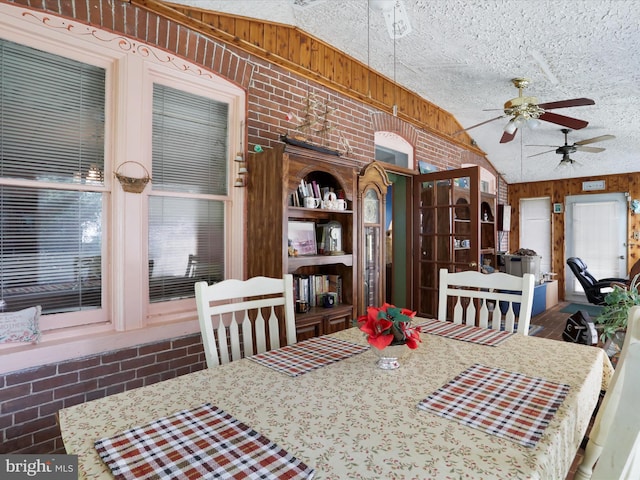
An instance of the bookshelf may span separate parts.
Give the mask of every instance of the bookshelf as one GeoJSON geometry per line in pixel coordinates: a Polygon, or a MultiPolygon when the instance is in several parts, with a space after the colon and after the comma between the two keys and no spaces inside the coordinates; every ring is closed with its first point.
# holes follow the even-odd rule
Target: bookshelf
{"type": "Polygon", "coordinates": [[[318,288],[309,289],[306,295],[321,293],[335,293],[337,301],[330,307],[319,305],[317,300],[309,301],[310,307],[307,313],[296,313],[297,336],[299,340],[338,331],[352,326],[357,302],[356,273],[354,267],[357,263],[357,182],[358,166],[354,161],[329,152],[284,143],[249,156],[247,166],[249,172],[247,186],[247,277],[261,275],[277,277],[289,272],[294,275],[298,297],[301,293],[300,278],[324,279],[334,279],[333,287],[329,283],[326,288],[337,288],[339,278],[339,292],[317,292],[318,288]],[[328,253],[322,245],[322,226],[330,223],[339,225],[340,251],[328,253]],[[305,207],[305,198],[317,198],[320,202],[318,208],[305,207]],[[309,245],[312,230],[315,235],[315,247],[309,245]],[[325,200],[326,193],[333,193],[325,200]]]}

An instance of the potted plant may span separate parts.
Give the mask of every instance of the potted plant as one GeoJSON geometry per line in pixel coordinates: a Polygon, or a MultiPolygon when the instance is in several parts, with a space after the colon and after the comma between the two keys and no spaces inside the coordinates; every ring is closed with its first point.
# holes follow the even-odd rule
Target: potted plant
{"type": "Polygon", "coordinates": [[[600,327],[602,340],[607,347],[616,336],[621,337],[626,329],[629,309],[635,305],[640,305],[640,294],[638,291],[638,285],[640,274],[634,277],[629,284],[616,283],[612,284],[613,290],[604,297],[605,303],[603,310],[594,320],[600,327]]]}

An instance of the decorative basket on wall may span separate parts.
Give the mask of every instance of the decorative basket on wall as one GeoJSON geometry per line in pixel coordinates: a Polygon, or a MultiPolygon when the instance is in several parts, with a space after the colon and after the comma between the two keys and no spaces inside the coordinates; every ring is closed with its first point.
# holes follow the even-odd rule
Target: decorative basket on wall
{"type": "Polygon", "coordinates": [[[116,178],[118,179],[122,187],[125,192],[136,193],[141,193],[145,188],[148,182],[151,181],[148,171],[141,163],[133,161],[126,161],[119,165],[116,170],[115,173],[116,178]],[[144,177],[140,178],[129,177],[119,173],[119,171],[124,164],[135,164],[140,166],[144,171],[144,177]]]}

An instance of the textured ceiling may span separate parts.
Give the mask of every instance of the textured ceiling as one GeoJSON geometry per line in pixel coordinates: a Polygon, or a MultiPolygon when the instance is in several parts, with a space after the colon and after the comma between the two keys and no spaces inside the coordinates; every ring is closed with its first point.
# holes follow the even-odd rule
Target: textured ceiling
{"type": "Polygon", "coordinates": [[[515,77],[527,77],[531,82],[524,95],[537,97],[539,103],[583,97],[594,99],[596,105],[558,109],[552,112],[589,121],[588,127],[569,133],[569,144],[606,134],[615,135],[615,139],[589,145],[607,149],[600,153],[574,152],[570,157],[578,162],[566,168],[557,168],[561,157],[553,151],[532,158],[528,157],[564,144],[564,138],[559,125],[544,122],[535,130],[521,128],[512,143],[499,144],[507,119],[503,118],[472,129],[468,132],[509,183],[640,171],[640,3],[636,0],[502,0],[403,0],[411,27],[409,34],[394,41],[387,32],[381,7],[390,2],[383,0],[171,0],[178,3],[296,26],[345,52],[453,114],[464,128],[501,115],[503,103],[519,94],[510,81],[515,77]]]}

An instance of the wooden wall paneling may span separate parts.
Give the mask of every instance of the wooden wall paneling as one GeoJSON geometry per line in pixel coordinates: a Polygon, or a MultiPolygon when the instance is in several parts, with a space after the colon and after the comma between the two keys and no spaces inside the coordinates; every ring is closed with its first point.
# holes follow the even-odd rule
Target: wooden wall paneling
{"type": "Polygon", "coordinates": [[[398,107],[398,113],[407,116],[412,116],[408,113],[412,110],[411,106],[412,107],[410,99],[410,95],[408,95],[408,91],[404,89],[400,89],[397,94],[397,100],[396,100],[398,107]]]}
{"type": "Polygon", "coordinates": [[[335,82],[345,86],[346,87],[347,81],[345,60],[345,56],[339,52],[335,52],[334,55],[334,69],[333,67],[334,76],[333,78],[335,82]]]}
{"type": "Polygon", "coordinates": [[[306,36],[300,36],[299,59],[300,66],[306,69],[311,69],[311,39],[306,36]]]}
{"type": "Polygon", "coordinates": [[[277,26],[272,24],[264,24],[264,37],[263,41],[264,49],[269,52],[275,52],[277,49],[277,26]]]}
{"type": "Polygon", "coordinates": [[[254,45],[260,48],[265,48],[265,26],[263,23],[255,22],[251,22],[249,29],[249,41],[254,45]]]}
{"type": "Polygon", "coordinates": [[[288,59],[289,49],[289,33],[290,29],[283,26],[278,26],[276,29],[276,49],[275,53],[281,58],[288,59]]]}
{"type": "Polygon", "coordinates": [[[351,68],[354,63],[349,61],[349,59],[346,55],[339,53],[341,54],[336,54],[337,65],[336,76],[336,81],[342,84],[347,88],[351,90],[352,89],[352,85],[351,68]]]}
{"type": "MultiPolygon", "coordinates": [[[[200,12],[199,19],[201,22],[205,24],[215,28],[219,28],[219,20],[220,16],[214,13],[200,12]]],[[[192,15],[194,19],[198,17],[194,15],[198,12],[190,11],[186,12],[192,15]]]]}
{"type": "Polygon", "coordinates": [[[370,75],[371,83],[371,88],[370,92],[371,98],[377,100],[375,101],[379,101],[383,98],[384,92],[383,87],[384,83],[384,79],[381,75],[376,72],[372,71],[370,75]]]}
{"type": "Polygon", "coordinates": [[[394,95],[394,86],[389,82],[384,81],[384,78],[380,77],[381,82],[382,92],[382,97],[380,100],[386,105],[393,108],[395,98],[394,95]]]}
{"type": "MultiPolygon", "coordinates": [[[[552,234],[552,269],[557,273],[559,297],[564,300],[565,284],[566,256],[564,239],[565,231],[565,197],[572,195],[583,195],[622,192],[628,192],[631,198],[640,199],[640,172],[631,174],[624,174],[586,177],[540,182],[514,184],[508,185],[508,201],[513,206],[512,227],[509,237],[509,251],[514,251],[521,247],[527,247],[519,244],[519,203],[522,198],[533,198],[550,195],[551,203],[561,203],[563,207],[563,214],[552,214],[551,236],[552,234]],[[582,182],[604,180],[606,189],[590,192],[582,191],[582,182]]],[[[628,212],[627,271],[640,259],[640,241],[636,241],[633,237],[633,231],[640,231],[640,215],[634,215],[628,212]]]]}
{"type": "Polygon", "coordinates": [[[550,181],[543,183],[548,187],[545,192],[549,194],[551,205],[550,204],[552,221],[551,224],[551,268],[554,273],[557,273],[556,278],[558,281],[559,298],[564,299],[565,285],[565,276],[564,274],[566,266],[565,262],[566,258],[565,249],[565,196],[562,191],[563,183],[550,181]],[[553,213],[553,204],[558,203],[563,204],[562,213],[553,213]]]}
{"type": "Polygon", "coordinates": [[[299,30],[293,29],[295,30],[289,30],[288,50],[287,59],[292,62],[298,65],[303,66],[301,63],[301,55],[300,53],[303,34],[302,36],[299,30]]]}
{"type": "Polygon", "coordinates": [[[368,73],[366,69],[362,65],[358,64],[353,64],[351,71],[351,88],[355,91],[364,96],[368,96],[368,84],[369,86],[368,77],[368,73]]]}
{"type": "Polygon", "coordinates": [[[245,39],[250,42],[251,36],[250,31],[251,33],[251,24],[256,22],[251,22],[246,19],[240,19],[240,18],[235,21],[235,25],[234,32],[237,37],[245,39]]]}
{"type": "Polygon", "coordinates": [[[324,48],[324,77],[333,82],[335,78],[335,50],[330,48],[324,48]]]}
{"type": "Polygon", "coordinates": [[[217,21],[217,25],[216,27],[228,33],[233,36],[235,36],[235,22],[236,24],[235,18],[222,15],[218,15],[217,21]]]}
{"type": "MultiPolygon", "coordinates": [[[[629,211],[628,251],[628,270],[630,271],[636,262],[640,260],[640,240],[636,240],[634,237],[634,232],[640,232],[640,214],[634,214],[629,211]]],[[[640,174],[635,175],[631,175],[628,182],[629,201],[634,200],[640,200],[640,174]]]]}
{"type": "Polygon", "coordinates": [[[323,43],[318,41],[314,39],[311,44],[311,62],[310,69],[314,72],[318,73],[324,70],[324,60],[325,56],[324,52],[325,46],[323,43]]]}

